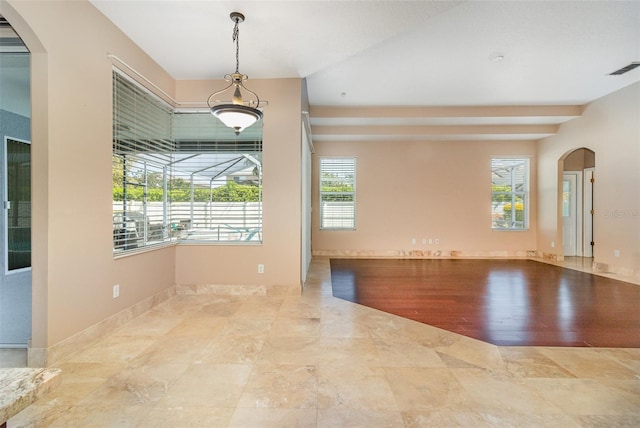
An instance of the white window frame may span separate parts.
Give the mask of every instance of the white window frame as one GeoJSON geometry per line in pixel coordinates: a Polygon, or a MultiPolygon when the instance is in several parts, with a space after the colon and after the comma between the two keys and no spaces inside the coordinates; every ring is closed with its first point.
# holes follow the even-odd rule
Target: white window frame
{"type": "Polygon", "coordinates": [[[357,166],[355,157],[321,157],[319,161],[319,182],[320,230],[356,230],[356,184],[357,166]],[[329,191],[323,191],[324,186],[328,183],[337,181],[340,182],[353,190],[329,191]],[[338,176],[333,179],[328,179],[324,176],[327,171],[338,176]],[[344,199],[344,201],[333,201],[333,204],[327,199],[336,199],[335,198],[344,199]],[[334,205],[331,210],[330,205],[334,205]]]}
{"type": "MultiPolygon", "coordinates": [[[[172,147],[171,134],[172,107],[122,71],[113,68],[113,125],[114,129],[112,155],[112,173],[119,159],[123,166],[123,191],[132,191],[136,189],[143,196],[129,199],[124,193],[122,201],[113,201],[113,246],[114,256],[136,252],[169,243],[171,240],[165,232],[167,220],[167,210],[163,210],[159,224],[152,227],[161,229],[160,233],[152,232],[151,218],[147,209],[148,197],[148,175],[152,172],[158,172],[170,160],[172,147]],[[144,158],[138,158],[135,153],[157,153],[157,162],[144,158]],[[130,177],[132,171],[136,172],[130,177]]],[[[164,204],[167,205],[165,187],[163,191],[164,204]]]]}
{"type": "Polygon", "coordinates": [[[495,156],[491,158],[491,182],[492,186],[491,193],[491,214],[492,212],[491,225],[493,231],[525,231],[529,229],[529,222],[530,206],[529,201],[530,179],[530,159],[527,157],[505,157],[495,156]],[[498,170],[501,170],[503,175],[508,172],[509,176],[507,179],[510,190],[495,190],[494,185],[494,176],[498,170]],[[517,179],[515,169],[519,165],[523,165],[524,170],[522,182],[517,179]],[[507,206],[513,207],[511,208],[510,218],[499,217],[505,210],[507,206]],[[518,212],[517,207],[519,203],[523,205],[522,219],[518,220],[518,212]],[[497,204],[495,200],[500,200],[504,203],[497,204]],[[509,166],[513,168],[509,171],[505,171],[509,166]],[[499,163],[503,165],[496,165],[499,163]]]}

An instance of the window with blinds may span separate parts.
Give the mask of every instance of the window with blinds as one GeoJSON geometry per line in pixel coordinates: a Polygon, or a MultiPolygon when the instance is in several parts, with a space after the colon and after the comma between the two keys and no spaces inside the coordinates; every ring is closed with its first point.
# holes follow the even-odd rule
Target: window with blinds
{"type": "Polygon", "coordinates": [[[243,242],[261,243],[262,227],[262,157],[261,122],[245,130],[239,137],[208,112],[179,112],[125,76],[114,70],[113,79],[113,238],[114,252],[122,252],[172,241],[243,242]]]}
{"type": "Polygon", "coordinates": [[[351,230],[355,229],[356,176],[356,158],[321,158],[320,161],[320,229],[347,229],[351,230]]]}
{"type": "Polygon", "coordinates": [[[528,228],[529,206],[528,202],[529,196],[529,159],[495,158],[492,161],[491,173],[492,179],[492,199],[491,203],[492,211],[492,230],[524,230],[528,228]]]}
{"type": "Polygon", "coordinates": [[[113,239],[114,251],[125,251],[163,242],[171,238],[167,233],[167,189],[165,183],[166,169],[171,163],[175,145],[171,138],[172,118],[172,109],[165,103],[120,73],[113,72],[113,150],[112,163],[113,187],[113,239]]]}
{"type": "Polygon", "coordinates": [[[171,174],[171,210],[173,222],[179,224],[180,231],[178,237],[184,240],[208,240],[212,241],[261,242],[262,238],[262,152],[261,129],[255,125],[242,131],[240,141],[233,131],[208,113],[182,113],[174,114],[174,136],[176,145],[171,174]]]}

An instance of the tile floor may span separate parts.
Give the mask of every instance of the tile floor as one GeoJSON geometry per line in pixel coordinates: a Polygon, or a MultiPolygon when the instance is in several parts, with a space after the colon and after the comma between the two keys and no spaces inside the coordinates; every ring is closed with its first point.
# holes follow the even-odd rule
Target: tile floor
{"type": "Polygon", "coordinates": [[[9,421],[8,427],[350,427],[583,427],[640,426],[640,349],[498,347],[334,298],[331,294],[328,259],[314,259],[306,288],[301,296],[259,296],[179,295],[137,318],[108,337],[55,365],[63,370],[61,386],[9,421]]]}

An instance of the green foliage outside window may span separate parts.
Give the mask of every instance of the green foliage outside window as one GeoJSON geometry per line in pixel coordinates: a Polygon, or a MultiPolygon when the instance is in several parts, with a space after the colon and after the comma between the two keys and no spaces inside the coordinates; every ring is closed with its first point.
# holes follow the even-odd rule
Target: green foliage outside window
{"type": "MultiPolygon", "coordinates": [[[[516,202],[515,207],[515,220],[518,221],[524,221],[524,204],[520,202],[516,202]]],[[[506,203],[503,208],[504,214],[505,214],[505,218],[512,218],[512,204],[510,203],[506,203]]]]}
{"type": "Polygon", "coordinates": [[[495,202],[510,202],[511,200],[512,187],[508,185],[500,185],[492,184],[492,200],[495,204],[495,202]]]}
{"type": "Polygon", "coordinates": [[[354,176],[340,177],[334,174],[324,173],[321,183],[322,200],[325,202],[336,202],[353,201],[354,186],[352,182],[354,176]]]}
{"type": "Polygon", "coordinates": [[[353,192],[353,185],[349,184],[346,184],[341,183],[337,184],[323,184],[321,191],[324,192],[353,192]]]}
{"type": "MultiPolygon", "coordinates": [[[[209,188],[194,188],[194,202],[208,202],[211,200],[214,202],[256,202],[260,201],[260,188],[256,186],[239,184],[234,182],[227,182],[226,185],[214,188],[212,192],[209,188]]],[[[191,201],[191,193],[189,185],[185,180],[177,179],[185,183],[172,183],[169,193],[169,200],[176,202],[186,202],[191,201]]],[[[137,186],[131,186],[127,188],[127,200],[134,201],[143,201],[143,187],[137,186]]],[[[147,202],[163,201],[163,188],[147,188],[147,202]]],[[[113,187],[113,201],[123,201],[123,187],[113,187]]]]}

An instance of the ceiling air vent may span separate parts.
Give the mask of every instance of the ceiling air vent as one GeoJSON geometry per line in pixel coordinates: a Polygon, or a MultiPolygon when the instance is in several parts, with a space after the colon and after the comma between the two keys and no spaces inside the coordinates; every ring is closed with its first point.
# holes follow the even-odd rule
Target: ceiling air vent
{"type": "Polygon", "coordinates": [[[633,62],[628,65],[617,70],[609,74],[612,75],[621,75],[626,73],[638,67],[640,67],[640,62],[633,62]]]}

